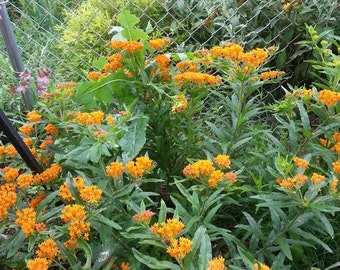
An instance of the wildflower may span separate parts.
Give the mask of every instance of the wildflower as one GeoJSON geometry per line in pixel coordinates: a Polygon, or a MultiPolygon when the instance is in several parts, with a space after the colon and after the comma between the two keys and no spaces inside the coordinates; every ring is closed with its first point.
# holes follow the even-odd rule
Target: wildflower
{"type": "Polygon", "coordinates": [[[27,266],[28,270],[47,270],[51,263],[48,259],[44,258],[35,258],[34,260],[30,260],[27,262],[27,266]]]}
{"type": "Polygon", "coordinates": [[[301,186],[303,186],[306,182],[308,178],[308,177],[300,173],[296,175],[293,180],[294,180],[295,184],[301,186]]]}
{"type": "Polygon", "coordinates": [[[108,59],[109,63],[107,64],[103,67],[103,71],[106,73],[117,71],[118,69],[122,68],[124,64],[123,65],[123,60],[124,58],[122,54],[118,53],[116,54],[112,54],[108,59]]]}
{"type": "Polygon", "coordinates": [[[289,189],[295,187],[295,179],[293,178],[288,177],[288,178],[283,179],[279,181],[277,181],[280,186],[286,189],[289,189]]]}
{"type": "Polygon", "coordinates": [[[268,266],[262,263],[260,264],[255,263],[253,266],[254,268],[254,270],[270,270],[272,269],[268,266]]]}
{"type": "Polygon", "coordinates": [[[336,173],[340,174],[340,160],[337,161],[332,163],[333,167],[333,169],[336,173]]]}
{"type": "Polygon", "coordinates": [[[325,176],[315,173],[313,173],[311,177],[311,182],[314,184],[320,183],[324,181],[325,180],[325,176]]]}
{"type": "Polygon", "coordinates": [[[115,40],[110,43],[110,44],[112,48],[117,50],[118,49],[125,51],[129,53],[134,53],[140,51],[144,48],[144,46],[141,42],[135,41],[125,41],[115,40]]]}
{"type": "Polygon", "coordinates": [[[219,170],[217,170],[213,171],[210,175],[210,178],[208,180],[208,185],[209,187],[213,187],[217,185],[217,183],[221,181],[223,179],[224,175],[224,173],[223,172],[219,170]]]}
{"type": "Polygon", "coordinates": [[[29,135],[33,132],[34,128],[33,125],[28,124],[21,126],[19,129],[20,132],[25,135],[29,135]]]}
{"type": "Polygon", "coordinates": [[[224,174],[224,178],[225,178],[230,181],[230,182],[235,183],[237,179],[237,175],[235,173],[231,172],[228,172],[224,174]]]}
{"type": "Polygon", "coordinates": [[[14,146],[11,143],[9,146],[8,144],[5,148],[5,155],[8,157],[15,157],[18,153],[14,146]]]}
{"type": "Polygon", "coordinates": [[[5,147],[0,145],[0,156],[5,154],[5,147]]]}
{"type": "Polygon", "coordinates": [[[133,216],[133,220],[136,222],[144,222],[148,224],[150,221],[153,215],[154,217],[155,213],[149,210],[145,210],[147,211],[143,211],[142,213],[138,213],[133,216]]]}
{"type": "Polygon", "coordinates": [[[46,150],[47,146],[48,146],[53,144],[53,140],[52,137],[48,136],[50,137],[45,138],[40,145],[40,149],[42,150],[46,150]]]}
{"type": "Polygon", "coordinates": [[[121,270],[129,270],[130,268],[130,263],[128,262],[122,262],[121,265],[121,270]]]}
{"type": "Polygon", "coordinates": [[[137,164],[142,166],[145,171],[150,171],[152,167],[152,161],[151,159],[147,157],[141,156],[136,158],[136,162],[137,164]]]}
{"type": "Polygon", "coordinates": [[[7,167],[3,168],[2,170],[4,173],[4,178],[6,182],[10,182],[16,179],[19,175],[19,169],[15,168],[7,167]]]}
{"type": "Polygon", "coordinates": [[[85,206],[77,204],[72,204],[74,205],[66,205],[64,209],[61,212],[61,218],[64,222],[68,222],[81,221],[85,220],[86,216],[85,206]]]}
{"type": "Polygon", "coordinates": [[[222,169],[226,168],[230,168],[231,161],[230,160],[230,156],[228,155],[218,155],[214,158],[214,162],[222,169]]]}
{"type": "Polygon", "coordinates": [[[34,182],[35,184],[44,183],[50,182],[50,181],[55,179],[58,177],[62,170],[62,167],[59,165],[55,163],[52,163],[50,167],[45,170],[41,173],[34,175],[34,182]]]}
{"type": "Polygon", "coordinates": [[[188,106],[188,102],[184,94],[178,94],[177,96],[176,94],[175,102],[172,106],[171,109],[173,113],[180,113],[186,110],[187,106],[188,106]]]}
{"type": "Polygon", "coordinates": [[[129,78],[132,78],[133,77],[133,73],[132,72],[128,70],[124,70],[124,74],[129,78]]]}
{"type": "Polygon", "coordinates": [[[340,142],[340,132],[337,132],[332,135],[332,139],[336,142],[340,142]]]}
{"type": "Polygon", "coordinates": [[[92,71],[88,73],[88,79],[91,81],[99,81],[102,77],[102,73],[101,73],[97,71],[92,71]]]}
{"type": "Polygon", "coordinates": [[[102,190],[97,187],[93,185],[82,188],[80,191],[80,196],[82,199],[84,201],[88,203],[98,203],[100,199],[102,194],[102,190]]]}
{"type": "Polygon", "coordinates": [[[266,80],[279,78],[286,72],[280,71],[269,71],[265,72],[262,72],[260,75],[262,80],[266,80]]]}
{"type": "Polygon", "coordinates": [[[178,234],[184,229],[185,225],[183,222],[175,218],[171,218],[173,219],[167,219],[166,222],[162,222],[161,224],[156,223],[150,227],[152,233],[158,235],[163,239],[167,239],[171,242],[176,236],[178,234]]]}
{"type": "Polygon", "coordinates": [[[33,139],[30,137],[26,138],[23,139],[23,140],[26,146],[28,146],[28,147],[32,145],[33,143],[33,139]]]}
{"type": "Polygon", "coordinates": [[[6,218],[8,214],[9,209],[15,205],[16,203],[17,196],[16,191],[16,185],[13,183],[6,183],[0,186],[0,199],[1,203],[0,212],[0,220],[2,220],[6,218]]]}
{"type": "Polygon", "coordinates": [[[173,239],[171,242],[171,246],[167,248],[167,252],[170,256],[180,260],[184,258],[188,252],[189,253],[191,251],[192,243],[192,241],[184,237],[180,237],[179,239],[173,239]]]}
{"type": "Polygon", "coordinates": [[[228,43],[230,44],[226,44],[224,47],[216,46],[210,49],[211,54],[218,57],[223,57],[231,60],[232,61],[237,61],[239,58],[243,53],[243,49],[240,45],[232,43],[228,43]]]}
{"type": "Polygon", "coordinates": [[[340,142],[336,143],[331,149],[331,150],[336,152],[336,153],[340,154],[340,142]]]}
{"type": "Polygon", "coordinates": [[[143,175],[145,170],[144,169],[142,165],[136,162],[132,161],[129,161],[125,166],[125,168],[126,172],[134,178],[137,179],[137,178],[141,178],[143,175]]]}
{"type": "Polygon", "coordinates": [[[151,47],[156,50],[159,50],[167,44],[171,43],[169,39],[153,39],[155,40],[150,40],[149,42],[151,47]]]}
{"type": "Polygon", "coordinates": [[[22,174],[17,178],[17,182],[20,188],[22,189],[26,189],[30,187],[30,185],[34,183],[34,178],[32,174],[22,174]]]}
{"type": "Polygon", "coordinates": [[[171,59],[167,56],[164,54],[159,54],[155,57],[155,61],[158,66],[166,68],[170,66],[169,65],[171,61],[171,59]]]}
{"type": "Polygon", "coordinates": [[[193,83],[197,84],[202,85],[208,84],[213,85],[219,84],[221,82],[219,76],[214,76],[209,74],[197,72],[183,72],[173,77],[174,81],[181,87],[184,83],[193,83]]]}
{"type": "Polygon", "coordinates": [[[46,258],[50,260],[53,260],[60,252],[60,251],[57,246],[55,241],[51,238],[43,242],[38,245],[38,249],[36,252],[37,257],[40,258],[46,258]]]}
{"type": "Polygon", "coordinates": [[[304,169],[307,169],[309,165],[309,162],[307,160],[300,158],[296,157],[295,156],[293,160],[297,166],[304,169]]]}
{"type": "Polygon", "coordinates": [[[115,124],[115,120],[111,114],[110,113],[107,117],[107,119],[106,119],[108,124],[111,126],[113,126],[115,124]]]}
{"type": "Polygon", "coordinates": [[[337,190],[339,180],[335,178],[334,178],[331,184],[331,191],[334,192],[337,190]]]}
{"type": "Polygon", "coordinates": [[[46,225],[42,222],[40,223],[35,224],[35,230],[38,232],[47,231],[47,229],[46,225]]]}
{"type": "Polygon", "coordinates": [[[253,67],[257,67],[265,62],[268,56],[266,51],[264,49],[260,48],[256,48],[246,53],[241,54],[239,60],[243,62],[246,65],[253,67]]]}
{"type": "Polygon", "coordinates": [[[226,270],[225,263],[225,259],[222,257],[216,257],[208,261],[209,266],[207,270],[226,270]]]}
{"type": "Polygon", "coordinates": [[[42,118],[42,116],[37,112],[39,111],[34,110],[32,111],[31,111],[27,113],[27,117],[28,121],[32,123],[39,122],[42,118]]]}
{"type": "Polygon", "coordinates": [[[48,123],[44,129],[45,130],[47,134],[56,135],[58,135],[59,131],[58,128],[56,128],[53,124],[49,123],[49,125],[48,123]]]}
{"type": "Polygon", "coordinates": [[[27,237],[33,233],[35,228],[36,220],[36,213],[33,208],[29,207],[30,208],[24,208],[21,212],[20,210],[16,210],[17,218],[15,222],[15,223],[21,227],[26,237],[27,237]]]}
{"type": "Polygon", "coordinates": [[[318,100],[322,103],[327,106],[332,106],[336,105],[336,103],[340,101],[340,93],[325,89],[325,90],[320,91],[318,96],[318,100]]]}
{"type": "Polygon", "coordinates": [[[99,125],[103,122],[104,118],[104,112],[100,111],[95,111],[91,113],[92,121],[95,124],[99,125]]]}
{"type": "Polygon", "coordinates": [[[119,176],[123,175],[124,169],[124,165],[120,162],[112,162],[106,167],[106,171],[108,175],[109,176],[115,178],[119,177],[119,176]]]}
{"type": "Polygon", "coordinates": [[[207,176],[211,174],[215,169],[212,162],[209,160],[200,160],[192,164],[190,164],[186,166],[183,170],[183,174],[187,177],[192,177],[197,179],[198,177],[202,175],[207,176]]]}
{"type": "Polygon", "coordinates": [[[78,238],[82,238],[85,240],[89,240],[89,235],[88,235],[90,231],[90,224],[91,223],[87,222],[76,220],[77,221],[72,221],[69,227],[68,227],[71,243],[76,241],[78,238]]]}

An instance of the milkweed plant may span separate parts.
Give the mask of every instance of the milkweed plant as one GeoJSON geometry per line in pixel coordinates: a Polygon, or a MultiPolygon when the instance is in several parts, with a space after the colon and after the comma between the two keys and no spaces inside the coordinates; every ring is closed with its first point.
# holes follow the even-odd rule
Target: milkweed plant
{"type": "MultiPolygon", "coordinates": [[[[145,31],[138,28],[138,18],[127,11],[122,11],[118,19],[120,26],[113,27],[114,37],[106,44],[107,57],[94,61],[94,69],[89,71],[87,81],[55,83],[47,70],[39,71],[35,93],[36,103],[34,109],[22,112],[13,122],[24,142],[43,169],[40,173],[34,172],[25,164],[12,144],[5,141],[0,145],[0,198],[1,266],[16,269],[147,269],[200,270],[251,269],[255,270],[286,269],[334,269],[340,265],[339,250],[339,202],[338,179],[340,174],[339,91],[339,39],[334,36],[321,37],[312,26],[307,27],[311,39],[301,44],[320,54],[309,61],[314,66],[315,84],[308,86],[278,87],[282,98],[268,101],[267,84],[278,84],[285,72],[268,67],[280,48],[276,45],[260,48],[248,49],[231,42],[189,53],[170,53],[171,40],[165,38],[149,40],[150,26],[145,31]]],[[[16,91],[22,93],[33,78],[27,70],[22,75],[16,91]]]]}

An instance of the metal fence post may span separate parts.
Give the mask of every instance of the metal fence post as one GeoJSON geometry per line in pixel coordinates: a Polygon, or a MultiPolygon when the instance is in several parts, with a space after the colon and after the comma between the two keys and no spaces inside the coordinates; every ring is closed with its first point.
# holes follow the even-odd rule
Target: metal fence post
{"type": "MultiPolygon", "coordinates": [[[[20,52],[18,47],[16,41],[7,10],[6,5],[8,2],[8,0],[4,1],[0,1],[0,30],[2,34],[10,60],[12,64],[13,69],[17,77],[19,78],[19,74],[24,71],[24,67],[20,52]]],[[[24,102],[27,109],[32,109],[34,105],[34,101],[32,91],[28,87],[23,95],[24,102]]]]}

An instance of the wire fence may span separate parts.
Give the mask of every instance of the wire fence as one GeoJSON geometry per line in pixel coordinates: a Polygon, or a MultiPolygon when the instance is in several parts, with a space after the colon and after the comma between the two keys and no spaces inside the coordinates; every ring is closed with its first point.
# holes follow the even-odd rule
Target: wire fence
{"type": "MultiPolygon", "coordinates": [[[[17,0],[7,2],[7,7],[19,48],[21,52],[25,68],[31,70],[46,68],[52,72],[56,78],[67,80],[85,78],[87,72],[93,69],[92,62],[98,57],[108,55],[104,45],[112,38],[117,21],[117,16],[121,10],[127,9],[140,19],[139,28],[148,29],[152,38],[163,37],[170,38],[173,51],[180,52],[209,47],[228,41],[237,42],[248,48],[274,45],[279,46],[283,53],[276,66],[291,64],[297,56],[293,44],[304,36],[304,24],[333,23],[339,23],[335,15],[339,14],[340,6],[339,1],[326,0],[318,1],[308,0],[308,6],[302,1],[293,0],[287,1],[274,0],[270,1],[256,0],[138,0],[57,0],[53,1],[43,0],[17,0]]],[[[0,80],[9,82],[12,75],[10,64],[2,39],[0,37],[0,80]]]]}

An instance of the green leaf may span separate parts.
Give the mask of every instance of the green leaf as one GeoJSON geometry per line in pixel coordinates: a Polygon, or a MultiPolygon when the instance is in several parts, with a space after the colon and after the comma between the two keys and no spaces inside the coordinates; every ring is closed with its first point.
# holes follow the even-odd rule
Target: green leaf
{"type": "Polygon", "coordinates": [[[23,245],[24,242],[26,238],[22,230],[20,230],[15,236],[12,241],[9,241],[5,244],[9,247],[10,247],[7,254],[7,258],[9,258],[15,255],[18,251],[23,245]]]}
{"type": "Polygon", "coordinates": [[[288,259],[292,261],[293,260],[290,248],[286,238],[282,237],[278,237],[278,239],[277,240],[280,247],[282,251],[288,259]]]}
{"type": "Polygon", "coordinates": [[[122,36],[131,41],[138,40],[147,40],[148,36],[144,31],[140,29],[135,27],[139,22],[139,18],[136,16],[132,14],[127,10],[123,10],[119,16],[118,21],[124,28],[125,29],[121,32],[122,36]]]}
{"type": "Polygon", "coordinates": [[[118,144],[122,150],[122,158],[125,163],[130,161],[137,156],[137,155],[144,145],[146,141],[146,128],[149,118],[143,115],[139,115],[130,120],[130,124],[128,130],[118,142],[118,144]]]}
{"type": "Polygon", "coordinates": [[[91,262],[92,254],[92,250],[90,246],[84,239],[80,238],[77,241],[79,245],[80,248],[84,250],[85,254],[86,260],[85,266],[82,267],[82,269],[91,269],[91,262]]]}
{"type": "Polygon", "coordinates": [[[98,70],[102,70],[103,67],[108,61],[106,57],[101,57],[97,59],[92,62],[92,65],[98,70]]]}
{"type": "Polygon", "coordinates": [[[212,251],[211,242],[209,236],[206,234],[205,233],[202,237],[200,244],[200,249],[198,261],[198,265],[200,266],[200,269],[207,269],[208,267],[208,262],[212,257],[212,251]]]}
{"type": "Polygon", "coordinates": [[[303,127],[305,130],[309,130],[311,129],[310,127],[310,123],[308,114],[303,104],[304,103],[298,102],[297,104],[300,114],[301,119],[303,126],[303,127]]]}
{"type": "Polygon", "coordinates": [[[93,216],[93,219],[97,220],[102,223],[107,225],[117,230],[122,230],[122,227],[117,223],[109,219],[101,214],[95,214],[97,215],[93,216]]]}
{"type": "Polygon", "coordinates": [[[143,254],[137,250],[133,248],[132,250],[134,255],[137,260],[145,265],[151,269],[160,269],[165,270],[163,269],[177,270],[181,270],[180,266],[168,261],[160,261],[153,257],[146,255],[143,254]]]}
{"type": "Polygon", "coordinates": [[[164,222],[166,220],[167,212],[167,207],[163,199],[161,201],[160,211],[159,212],[158,219],[158,223],[164,222]]]}

